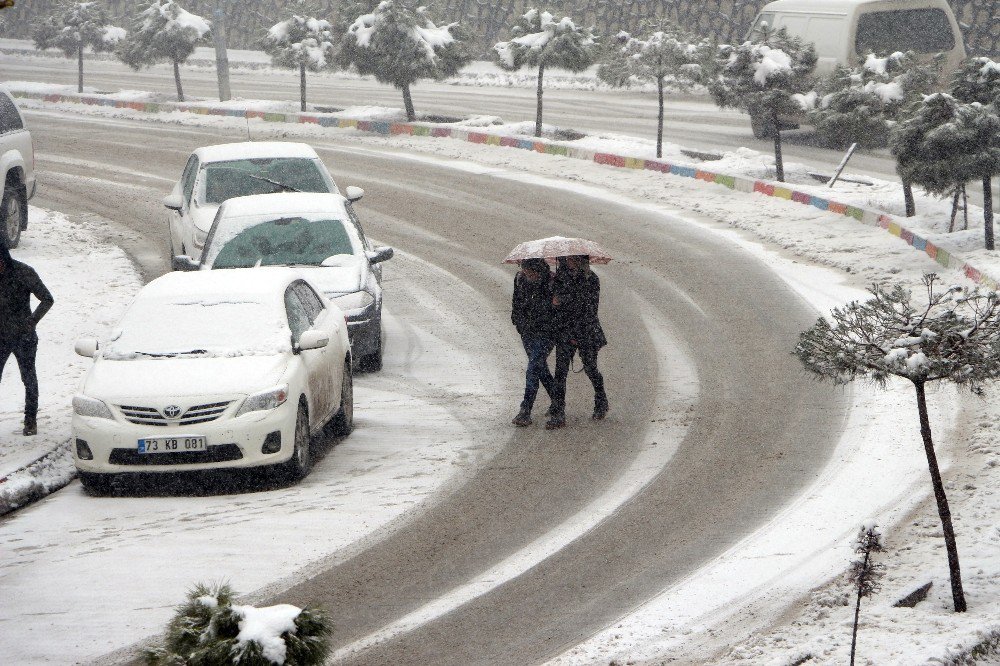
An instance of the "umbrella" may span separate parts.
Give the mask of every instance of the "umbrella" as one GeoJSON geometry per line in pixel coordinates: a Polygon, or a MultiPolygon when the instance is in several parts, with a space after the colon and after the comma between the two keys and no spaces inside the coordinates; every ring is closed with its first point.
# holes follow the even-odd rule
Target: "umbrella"
{"type": "Polygon", "coordinates": [[[612,260],[610,255],[593,241],[579,238],[569,238],[556,236],[522,243],[516,246],[506,258],[503,263],[516,264],[523,260],[533,258],[554,259],[561,257],[580,255],[586,255],[590,257],[590,262],[596,264],[605,264],[612,260]]]}

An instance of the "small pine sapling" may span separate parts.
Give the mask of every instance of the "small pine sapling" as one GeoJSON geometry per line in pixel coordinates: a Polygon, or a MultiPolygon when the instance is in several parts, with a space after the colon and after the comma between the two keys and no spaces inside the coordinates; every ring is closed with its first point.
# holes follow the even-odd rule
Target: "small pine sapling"
{"type": "Polygon", "coordinates": [[[1000,297],[996,292],[977,289],[967,292],[955,286],[942,292],[935,289],[936,274],[924,275],[926,305],[913,305],[910,291],[897,286],[887,289],[875,284],[871,289],[872,298],[864,302],[855,302],[833,310],[830,319],[820,318],[814,326],[802,333],[794,352],[808,371],[839,384],[846,384],[856,379],[866,379],[883,388],[891,376],[901,377],[911,382],[915,390],[922,439],[947,552],[955,612],[964,612],[966,608],[956,540],[949,507],[934,448],[926,400],[926,385],[938,381],[948,381],[982,395],[986,383],[1000,378],[1000,297]]]}
{"type": "Polygon", "coordinates": [[[537,68],[535,137],[540,137],[542,132],[543,100],[543,78],[546,67],[555,67],[579,73],[594,64],[598,54],[597,41],[591,29],[577,26],[569,16],[557,20],[549,11],[531,8],[522,16],[517,24],[511,27],[511,40],[496,43],[493,48],[497,64],[505,70],[516,71],[526,66],[537,68]]]}
{"type": "Polygon", "coordinates": [[[457,22],[438,26],[428,9],[409,0],[384,0],[372,9],[359,15],[355,13],[372,3],[355,3],[349,11],[355,18],[344,28],[338,58],[339,64],[344,67],[354,66],[360,74],[372,74],[380,82],[392,85],[401,90],[407,118],[411,122],[416,119],[410,87],[421,79],[429,78],[439,80],[456,74],[471,58],[468,48],[469,36],[457,22]]]}
{"type": "Polygon", "coordinates": [[[33,32],[33,41],[37,49],[58,48],[68,58],[76,57],[78,64],[78,92],[83,93],[83,51],[88,47],[95,52],[112,50],[126,35],[126,31],[122,28],[111,25],[103,2],[90,1],[88,2],[63,2],[57,5],[48,16],[43,17],[33,32]]]}
{"type": "Polygon", "coordinates": [[[882,540],[882,535],[874,524],[864,526],[860,529],[855,544],[855,551],[861,558],[852,561],[848,575],[849,579],[856,591],[856,604],[853,623],[850,664],[854,666],[855,662],[856,645],[861,603],[862,598],[870,597],[880,590],[880,580],[885,572],[885,565],[874,561],[872,556],[885,550],[882,540]]]}
{"type": "Polygon", "coordinates": [[[668,81],[672,88],[679,91],[686,90],[703,79],[703,63],[709,48],[707,42],[697,39],[691,34],[672,24],[667,24],[651,28],[646,37],[636,37],[627,32],[620,32],[617,37],[620,46],[611,50],[609,56],[598,70],[598,78],[615,87],[626,87],[635,81],[656,83],[658,94],[658,117],[656,158],[662,157],[664,110],[664,88],[668,81]]]}
{"type": "Polygon", "coordinates": [[[782,117],[794,117],[802,113],[801,99],[812,91],[813,85],[812,73],[817,61],[816,48],[797,37],[789,35],[785,27],[775,31],[764,24],[755,29],[756,41],[749,41],[737,46],[723,45],[718,48],[715,59],[715,75],[708,88],[719,107],[739,108],[749,113],[755,136],[772,136],[774,140],[776,174],[778,181],[784,181],[780,131],[782,117]]]}
{"type": "Polygon", "coordinates": [[[306,111],[306,71],[317,72],[329,66],[335,53],[332,25],[327,21],[306,14],[306,7],[300,7],[304,12],[292,14],[289,18],[274,25],[269,29],[263,41],[263,48],[271,57],[272,65],[299,70],[300,82],[300,111],[306,111]]]}

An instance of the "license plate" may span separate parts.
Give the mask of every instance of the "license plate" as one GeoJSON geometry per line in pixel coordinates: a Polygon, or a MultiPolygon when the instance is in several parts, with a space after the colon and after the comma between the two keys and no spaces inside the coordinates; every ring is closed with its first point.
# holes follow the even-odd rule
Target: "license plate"
{"type": "Polygon", "coordinates": [[[180,436],[178,437],[170,437],[148,438],[138,440],[138,454],[171,453],[197,451],[207,451],[207,438],[202,436],[180,436]]]}

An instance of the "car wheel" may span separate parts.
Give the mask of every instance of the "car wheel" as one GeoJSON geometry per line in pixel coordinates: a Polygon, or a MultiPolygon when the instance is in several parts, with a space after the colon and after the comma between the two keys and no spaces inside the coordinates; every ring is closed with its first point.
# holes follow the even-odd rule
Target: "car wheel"
{"type": "Polygon", "coordinates": [[[343,373],[340,406],[332,421],[332,430],[335,435],[341,437],[349,435],[352,431],[354,426],[353,421],[353,379],[350,361],[345,363],[343,373]]]}
{"type": "Polygon", "coordinates": [[[113,486],[113,475],[109,474],[97,474],[93,473],[79,472],[78,476],[85,491],[92,496],[105,496],[111,494],[113,486]]]}
{"type": "Polygon", "coordinates": [[[292,456],[284,465],[284,470],[291,479],[298,480],[303,478],[309,473],[312,463],[310,445],[310,432],[307,411],[305,406],[300,404],[296,421],[292,456]]]}
{"type": "Polygon", "coordinates": [[[363,356],[359,360],[359,369],[365,372],[375,372],[381,370],[383,363],[383,350],[381,330],[380,330],[377,338],[375,351],[363,356]]]}
{"type": "Polygon", "coordinates": [[[2,231],[7,247],[12,249],[18,246],[22,228],[26,225],[27,217],[27,204],[25,192],[22,187],[9,185],[4,188],[2,203],[0,201],[0,220],[2,220],[2,231]]]}

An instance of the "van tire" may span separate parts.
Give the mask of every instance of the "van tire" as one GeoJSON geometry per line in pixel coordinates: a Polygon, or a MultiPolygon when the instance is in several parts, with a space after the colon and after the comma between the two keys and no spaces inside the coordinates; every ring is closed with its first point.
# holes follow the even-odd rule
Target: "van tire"
{"type": "Polygon", "coordinates": [[[0,241],[1,239],[10,250],[18,247],[22,229],[26,228],[27,218],[27,198],[23,187],[16,185],[8,185],[4,188],[2,200],[0,204],[0,225],[2,225],[0,241]]]}

